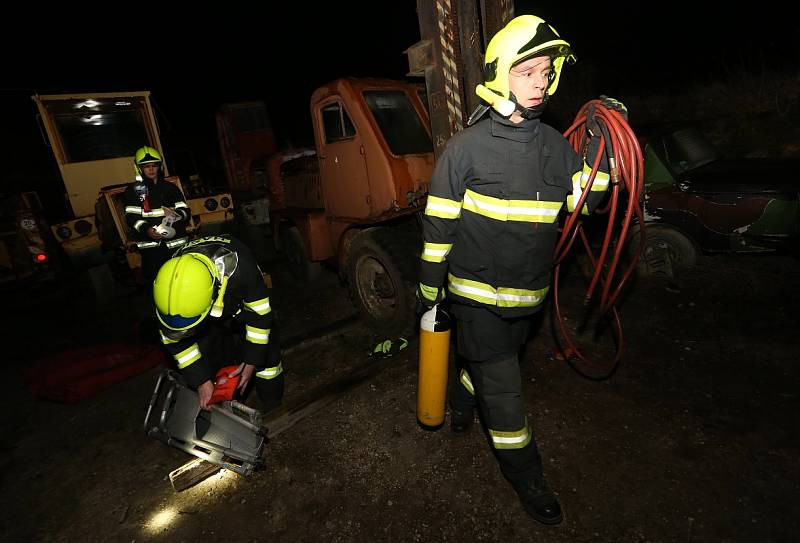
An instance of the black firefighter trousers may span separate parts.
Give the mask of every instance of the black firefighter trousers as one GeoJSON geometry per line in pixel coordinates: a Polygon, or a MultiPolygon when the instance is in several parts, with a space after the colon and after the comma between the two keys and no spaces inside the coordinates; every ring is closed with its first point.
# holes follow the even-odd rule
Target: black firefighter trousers
{"type": "Polygon", "coordinates": [[[457,345],[462,364],[457,381],[450,384],[450,404],[453,409],[463,411],[479,408],[502,472],[510,482],[533,482],[543,475],[542,463],[536,442],[527,420],[525,407],[521,392],[521,381],[518,356],[529,335],[531,324],[530,316],[512,319],[504,319],[486,309],[456,304],[452,308],[456,319],[457,345]]]}

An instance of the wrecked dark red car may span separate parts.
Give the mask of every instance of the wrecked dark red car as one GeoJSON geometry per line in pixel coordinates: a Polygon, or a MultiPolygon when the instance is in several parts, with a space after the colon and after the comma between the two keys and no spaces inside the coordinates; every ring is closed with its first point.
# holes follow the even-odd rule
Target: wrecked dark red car
{"type": "MultiPolygon", "coordinates": [[[[800,238],[800,160],[792,159],[743,158],[737,159],[723,157],[706,136],[695,127],[680,127],[663,130],[643,139],[645,167],[644,211],[646,224],[645,244],[640,262],[647,273],[672,276],[678,271],[692,266],[702,252],[757,252],[783,250],[796,252],[800,238]]],[[[635,228],[631,240],[632,249],[638,242],[638,233],[635,228]]]]}

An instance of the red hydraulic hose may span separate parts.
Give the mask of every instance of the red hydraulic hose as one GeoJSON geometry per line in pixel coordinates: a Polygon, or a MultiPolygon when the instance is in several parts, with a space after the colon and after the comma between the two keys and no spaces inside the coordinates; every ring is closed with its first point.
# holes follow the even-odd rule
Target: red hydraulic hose
{"type": "Polygon", "coordinates": [[[583,156],[588,140],[586,123],[588,109],[593,106],[600,131],[600,145],[589,178],[574,209],[564,220],[555,249],[554,300],[556,325],[562,341],[562,355],[579,373],[590,378],[606,378],[614,372],[623,352],[623,337],[620,319],[615,304],[625,284],[635,268],[644,243],[644,220],[640,203],[643,190],[643,158],[637,138],[626,121],[617,111],[604,107],[601,100],[592,100],[584,105],[564,135],[579,155],[583,156]],[[561,265],[571,251],[576,238],[580,238],[593,270],[584,298],[584,307],[598,310],[601,321],[610,322],[615,332],[616,353],[612,360],[598,361],[589,359],[576,346],[566,326],[559,299],[559,289],[561,265]],[[599,251],[595,253],[584,230],[581,211],[593,184],[604,152],[608,157],[610,175],[608,203],[594,213],[606,216],[605,229],[599,251]],[[639,225],[639,244],[625,268],[618,271],[633,218],[639,225]],[[582,363],[576,363],[571,357],[579,359],[582,363]]]}

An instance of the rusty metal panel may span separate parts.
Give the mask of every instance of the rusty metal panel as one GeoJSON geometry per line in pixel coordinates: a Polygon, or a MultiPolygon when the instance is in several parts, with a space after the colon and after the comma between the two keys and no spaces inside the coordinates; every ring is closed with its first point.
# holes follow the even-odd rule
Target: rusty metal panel
{"type": "Polygon", "coordinates": [[[421,41],[409,49],[410,73],[417,75],[421,73],[425,75],[435,156],[438,157],[447,140],[465,125],[466,119],[480,101],[474,92],[475,87],[483,81],[482,68],[482,54],[488,39],[513,17],[514,9],[512,0],[491,1],[481,0],[480,9],[477,0],[417,0],[417,4],[421,41]],[[430,55],[425,51],[426,43],[430,44],[430,55]],[[429,59],[430,65],[423,67],[424,60],[429,59]]]}
{"type": "Polygon", "coordinates": [[[398,91],[406,94],[426,131],[427,117],[419,96],[420,86],[398,81],[375,79],[340,79],[318,90],[312,97],[312,108],[325,206],[330,216],[353,222],[370,220],[387,212],[409,205],[408,193],[414,193],[425,183],[432,170],[433,161],[431,152],[398,156],[391,152],[380,127],[364,97],[366,91],[398,91]],[[326,142],[325,128],[322,117],[322,109],[339,103],[356,131],[332,142],[326,142]]]}

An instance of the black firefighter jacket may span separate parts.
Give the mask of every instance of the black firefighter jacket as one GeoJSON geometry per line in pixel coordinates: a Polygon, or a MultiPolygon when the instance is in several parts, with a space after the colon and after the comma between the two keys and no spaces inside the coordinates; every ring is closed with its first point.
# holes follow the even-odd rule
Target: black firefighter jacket
{"type": "MultiPolygon", "coordinates": [[[[588,165],[574,151],[567,140],[553,128],[535,119],[515,124],[493,112],[490,116],[454,135],[448,143],[433,172],[423,222],[424,245],[421,256],[420,279],[422,288],[447,286],[449,299],[457,303],[487,308],[504,318],[531,314],[538,310],[549,289],[554,248],[558,231],[558,215],[564,205],[572,211],[587,183],[599,142],[593,137],[587,153],[588,165]]],[[[600,203],[608,186],[607,162],[604,156],[581,213],[588,213],[600,203]]]]}
{"type": "Polygon", "coordinates": [[[140,251],[158,247],[162,245],[169,249],[176,249],[187,242],[186,225],[191,216],[191,211],[180,189],[175,185],[161,178],[157,184],[148,179],[137,180],[129,184],[123,195],[126,223],[134,231],[134,239],[140,251]],[[171,225],[176,231],[175,237],[169,239],[155,240],[149,237],[147,230],[160,224],[165,216],[164,207],[173,208],[181,219],[171,225]]]}
{"type": "MultiPolygon", "coordinates": [[[[222,276],[228,276],[221,315],[215,318],[211,311],[201,323],[185,331],[174,331],[161,327],[161,340],[168,352],[174,356],[178,368],[190,387],[196,387],[207,380],[214,381],[216,371],[222,367],[242,363],[254,365],[259,372],[280,372],[280,367],[266,368],[272,345],[269,340],[274,314],[270,305],[270,292],[264,281],[263,275],[252,253],[243,243],[227,235],[203,237],[190,242],[176,252],[175,256],[190,253],[201,253],[214,261],[222,276]],[[238,342],[238,352],[220,352],[213,337],[221,327],[231,330],[242,330],[243,341],[238,342]]],[[[278,361],[279,355],[270,358],[278,361]]],[[[262,375],[268,379],[274,375],[262,375]]]]}

